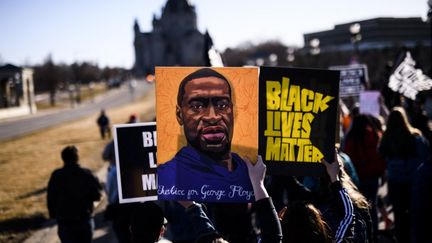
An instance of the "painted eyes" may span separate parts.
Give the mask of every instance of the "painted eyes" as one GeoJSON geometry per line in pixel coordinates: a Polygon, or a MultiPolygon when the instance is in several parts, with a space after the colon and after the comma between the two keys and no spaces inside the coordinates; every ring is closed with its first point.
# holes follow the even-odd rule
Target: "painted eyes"
{"type": "Polygon", "coordinates": [[[203,109],[204,108],[204,104],[201,102],[191,102],[189,106],[190,108],[191,109],[195,111],[199,111],[203,109]]]}
{"type": "MultiPolygon", "coordinates": [[[[211,102],[198,101],[193,101],[189,103],[189,108],[195,112],[200,112],[205,110],[209,108],[209,103],[211,102]]],[[[213,107],[218,111],[223,111],[227,110],[230,106],[231,104],[229,100],[225,99],[220,99],[222,100],[216,100],[212,101],[213,104],[214,102],[213,107]]]]}
{"type": "Polygon", "coordinates": [[[216,108],[220,110],[224,110],[228,108],[230,103],[228,103],[230,102],[226,100],[223,100],[216,102],[216,108]]]}

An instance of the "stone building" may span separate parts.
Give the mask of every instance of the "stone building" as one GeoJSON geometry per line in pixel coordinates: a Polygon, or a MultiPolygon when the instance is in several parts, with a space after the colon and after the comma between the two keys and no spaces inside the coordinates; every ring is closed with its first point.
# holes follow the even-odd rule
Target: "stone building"
{"type": "Polygon", "coordinates": [[[319,40],[319,47],[322,52],[331,51],[347,51],[352,50],[356,47],[353,43],[353,34],[350,29],[354,24],[357,24],[357,30],[359,38],[357,42],[359,50],[379,49],[397,46],[404,46],[410,48],[419,45],[431,47],[430,32],[430,27],[428,23],[423,21],[420,17],[402,18],[389,18],[381,17],[377,18],[364,20],[336,25],[333,29],[323,31],[304,34],[304,44],[307,49],[310,45],[312,40],[319,40]]]}
{"type": "Polygon", "coordinates": [[[0,67],[0,119],[5,118],[29,114],[35,113],[36,109],[34,93],[33,78],[33,70],[29,68],[25,68],[19,67],[12,65],[8,64],[0,67]]]}
{"type": "Polygon", "coordinates": [[[149,32],[142,32],[137,21],[135,19],[134,28],[134,38],[135,55],[134,74],[141,76],[154,73],[154,66],[209,66],[211,65],[208,53],[212,46],[212,40],[208,32],[202,34],[197,28],[197,17],[195,7],[186,0],[168,0],[162,10],[162,14],[159,18],[154,15],[152,23],[153,30],[149,32]]]}

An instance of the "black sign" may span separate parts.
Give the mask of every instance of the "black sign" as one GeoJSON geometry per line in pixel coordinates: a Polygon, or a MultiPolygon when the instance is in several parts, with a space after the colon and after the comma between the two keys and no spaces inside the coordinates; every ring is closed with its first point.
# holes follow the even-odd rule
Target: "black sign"
{"type": "Polygon", "coordinates": [[[339,71],[272,67],[261,67],[259,79],[259,151],[266,163],[269,174],[292,175],[321,175],[326,171],[320,160],[324,159],[330,162],[334,161],[336,125],[336,118],[338,102],[339,84],[339,71]]]}
{"type": "Polygon", "coordinates": [[[157,200],[156,155],[157,146],[156,141],[156,122],[149,122],[147,123],[140,123],[116,125],[114,127],[115,150],[117,170],[117,179],[119,191],[119,195],[120,203],[136,202],[157,200]]]}
{"type": "Polygon", "coordinates": [[[337,66],[333,66],[329,68],[332,70],[340,70],[340,97],[344,97],[359,96],[360,92],[364,90],[367,86],[369,81],[368,78],[368,73],[367,66],[363,64],[355,64],[357,65],[337,66]]]}

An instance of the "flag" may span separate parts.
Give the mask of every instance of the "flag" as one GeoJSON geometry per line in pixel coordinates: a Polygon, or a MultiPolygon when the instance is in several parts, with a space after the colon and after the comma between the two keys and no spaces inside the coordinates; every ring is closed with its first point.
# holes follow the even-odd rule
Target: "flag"
{"type": "Polygon", "coordinates": [[[406,52],[403,59],[396,67],[390,77],[388,85],[393,91],[398,92],[402,94],[406,97],[415,100],[416,96],[419,91],[428,90],[432,88],[432,79],[423,73],[422,70],[415,68],[415,62],[410,53],[411,52],[406,52]]]}

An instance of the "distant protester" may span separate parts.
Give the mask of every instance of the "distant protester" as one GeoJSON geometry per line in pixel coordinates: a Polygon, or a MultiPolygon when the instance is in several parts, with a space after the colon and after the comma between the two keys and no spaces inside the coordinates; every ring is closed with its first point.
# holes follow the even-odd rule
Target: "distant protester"
{"type": "Polygon", "coordinates": [[[359,188],[362,193],[372,205],[371,214],[373,223],[374,235],[378,230],[378,224],[377,205],[379,184],[384,175],[386,167],[386,161],[378,151],[377,148],[382,135],[382,127],[380,121],[374,116],[366,114],[358,114],[353,120],[350,128],[347,133],[345,138],[343,150],[351,159],[358,174],[360,182],[359,188]]]}
{"type": "Polygon", "coordinates": [[[99,126],[100,134],[102,139],[105,139],[106,136],[110,137],[110,131],[109,124],[110,126],[110,121],[107,115],[106,114],[104,109],[102,109],[99,116],[97,120],[98,128],[99,126]]]}
{"type": "Polygon", "coordinates": [[[379,151],[385,158],[387,162],[388,188],[388,193],[390,201],[393,207],[396,237],[400,243],[409,242],[410,218],[410,203],[412,192],[412,187],[415,173],[420,164],[429,160],[430,156],[429,144],[426,138],[423,136],[421,131],[413,127],[408,120],[404,108],[400,107],[394,107],[391,112],[388,118],[386,129],[382,137],[379,147],[379,151]]]}

